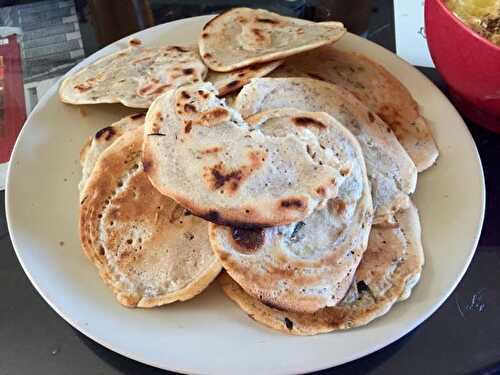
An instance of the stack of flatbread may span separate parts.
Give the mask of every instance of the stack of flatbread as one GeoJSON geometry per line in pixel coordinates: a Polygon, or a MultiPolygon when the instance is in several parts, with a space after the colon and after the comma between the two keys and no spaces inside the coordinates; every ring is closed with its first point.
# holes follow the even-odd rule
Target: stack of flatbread
{"type": "Polygon", "coordinates": [[[336,49],[334,44],[346,31],[338,22],[317,23],[285,17],[263,10],[236,7],[219,15],[203,26],[197,45],[145,47],[135,39],[128,48],[101,59],[65,79],[60,88],[61,101],[73,104],[120,103],[125,106],[147,109],[101,129],[85,143],[81,151],[82,179],[80,183],[80,233],[83,250],[121,304],[133,307],[152,307],[193,298],[207,287],[223,269],[219,281],[226,295],[252,318],[269,327],[293,334],[308,335],[361,326],[388,312],[395,302],[407,299],[420,276],[424,262],[418,212],[411,199],[419,174],[433,164],[439,154],[428,126],[407,89],[384,68],[359,53],[336,49]]]}

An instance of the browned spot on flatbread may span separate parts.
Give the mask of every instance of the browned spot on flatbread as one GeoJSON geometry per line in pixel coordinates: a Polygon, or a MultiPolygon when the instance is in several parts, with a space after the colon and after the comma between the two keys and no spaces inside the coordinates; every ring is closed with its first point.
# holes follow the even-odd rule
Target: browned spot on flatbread
{"type": "Polygon", "coordinates": [[[240,84],[242,82],[238,80],[234,80],[226,84],[226,86],[227,88],[231,88],[240,84]]]}
{"type": "Polygon", "coordinates": [[[320,130],[326,129],[326,125],[323,123],[312,118],[303,116],[299,116],[301,117],[294,117],[293,116],[292,121],[296,126],[303,127],[314,127],[320,130]]]}
{"type": "Polygon", "coordinates": [[[348,175],[351,171],[349,167],[344,167],[340,169],[340,175],[344,177],[348,175]]]}
{"type": "Polygon", "coordinates": [[[248,159],[250,163],[233,170],[227,170],[221,161],[219,163],[210,167],[207,167],[203,175],[208,186],[212,190],[216,190],[222,188],[225,194],[233,194],[237,191],[241,184],[246,179],[259,168],[264,162],[266,158],[266,153],[259,151],[252,151],[247,154],[248,159]]]}
{"type": "Polygon", "coordinates": [[[375,121],[375,119],[374,114],[370,111],[368,111],[368,116],[369,120],[371,123],[375,121]]]}
{"type": "Polygon", "coordinates": [[[143,95],[147,93],[153,86],[153,84],[148,84],[144,86],[138,90],[138,94],[142,96],[143,95]]]}
{"type": "Polygon", "coordinates": [[[129,45],[134,46],[138,46],[142,44],[142,41],[140,39],[134,38],[128,41],[129,45]]]}
{"type": "Polygon", "coordinates": [[[201,37],[205,39],[208,38],[209,34],[210,33],[204,32],[203,32],[201,36],[203,36],[201,37]]]}
{"type": "Polygon", "coordinates": [[[116,133],[115,129],[113,127],[109,126],[102,129],[95,133],[95,139],[98,140],[102,137],[107,141],[109,141],[116,133]]]}
{"type": "Polygon", "coordinates": [[[189,93],[183,90],[181,93],[181,96],[186,99],[190,99],[190,97],[189,93]]]}
{"type": "Polygon", "coordinates": [[[277,20],[270,19],[268,18],[264,18],[256,17],[256,21],[261,23],[270,24],[278,24],[281,23],[277,20]]]}
{"type": "Polygon", "coordinates": [[[207,52],[208,53],[206,53],[202,56],[207,59],[209,59],[213,56],[211,54],[207,52]]]}
{"type": "Polygon", "coordinates": [[[158,111],[156,114],[156,119],[161,122],[165,119],[164,118],[161,111],[158,111]]]}
{"type": "Polygon", "coordinates": [[[206,155],[208,154],[212,154],[217,153],[221,151],[222,151],[222,147],[216,146],[201,151],[201,153],[206,155]]]}
{"type": "Polygon", "coordinates": [[[231,241],[235,245],[235,249],[242,253],[249,254],[254,253],[262,247],[264,243],[265,237],[265,232],[262,228],[254,229],[231,228],[231,241]]]}
{"type": "Polygon", "coordinates": [[[202,123],[208,125],[216,124],[225,121],[229,120],[229,111],[226,109],[221,107],[217,107],[205,112],[204,112],[201,118],[202,123]]]}
{"type": "Polygon", "coordinates": [[[390,125],[393,130],[396,130],[400,125],[401,127],[401,123],[399,120],[400,115],[399,114],[395,108],[389,105],[385,104],[382,104],[377,112],[377,115],[385,122],[389,125],[390,125]]]}
{"type": "Polygon", "coordinates": [[[256,40],[261,41],[265,40],[265,39],[264,35],[263,35],[261,30],[256,28],[252,28],[251,30],[254,35],[256,36],[256,40]]]}
{"type": "Polygon", "coordinates": [[[189,49],[183,48],[185,47],[177,46],[172,46],[169,48],[177,51],[180,52],[189,52],[189,49]]]}
{"type": "Polygon", "coordinates": [[[81,92],[85,92],[91,89],[92,87],[92,86],[81,83],[76,85],[75,84],[74,89],[75,89],[81,92]]]}
{"type": "Polygon", "coordinates": [[[303,211],[304,210],[306,205],[302,198],[285,198],[280,201],[279,204],[280,207],[286,209],[295,209],[303,211]]]}
{"type": "Polygon", "coordinates": [[[222,162],[209,168],[209,174],[205,174],[204,176],[207,181],[209,186],[211,190],[216,190],[226,185],[229,185],[229,190],[234,192],[239,188],[239,184],[243,177],[243,171],[240,169],[228,172],[224,169],[222,162]]]}
{"type": "Polygon", "coordinates": [[[189,120],[185,122],[185,126],[184,130],[185,134],[191,133],[190,132],[192,128],[192,122],[193,121],[189,120]]]}
{"type": "Polygon", "coordinates": [[[190,75],[194,73],[194,69],[192,68],[186,68],[182,70],[183,73],[187,75],[190,75]]]}
{"type": "Polygon", "coordinates": [[[337,197],[337,198],[329,200],[328,205],[329,203],[330,208],[335,211],[338,215],[342,215],[344,214],[346,210],[346,206],[345,202],[341,199],[337,197]]]}

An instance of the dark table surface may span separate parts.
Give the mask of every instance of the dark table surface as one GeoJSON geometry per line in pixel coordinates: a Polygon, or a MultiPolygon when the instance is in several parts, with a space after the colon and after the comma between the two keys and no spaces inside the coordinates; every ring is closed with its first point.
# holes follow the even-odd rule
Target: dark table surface
{"type": "MultiPolygon", "coordinates": [[[[378,352],[348,364],[321,372],[325,374],[465,374],[474,373],[493,374],[500,373],[500,291],[497,287],[500,280],[500,137],[468,123],[482,160],[486,182],[487,200],[485,221],[478,248],[469,269],[453,294],[430,318],[406,336],[378,352]]],[[[0,304],[0,375],[23,374],[159,374],[164,372],[123,357],[97,344],[74,329],[55,313],[30,284],[15,255],[8,233],[3,204],[0,215],[0,290],[3,298],[0,304]]],[[[30,1],[0,1],[0,6],[19,5],[50,16],[50,4],[63,3],[74,5],[86,55],[117,38],[154,23],[216,11],[229,1],[211,1],[200,5],[195,1],[121,1],[121,8],[126,3],[130,5],[129,17],[143,15],[125,24],[111,26],[115,32],[112,36],[98,25],[106,25],[117,6],[118,1],[52,1],[34,3],[30,1]],[[99,14],[109,18],[100,19],[99,14]]],[[[362,0],[338,2],[314,1],[264,2],[287,6],[283,11],[314,19],[328,19],[328,7],[350,28],[394,52],[394,27],[392,2],[362,0]]],[[[420,69],[446,94],[446,87],[435,69],[420,69]]],[[[0,196],[4,200],[3,191],[0,196]]]]}

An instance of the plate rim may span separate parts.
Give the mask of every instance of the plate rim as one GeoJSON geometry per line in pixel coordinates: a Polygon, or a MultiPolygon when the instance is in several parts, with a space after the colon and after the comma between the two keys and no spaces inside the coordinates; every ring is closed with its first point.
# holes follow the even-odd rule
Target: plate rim
{"type": "MultiPolygon", "coordinates": [[[[331,364],[326,367],[322,364],[318,366],[304,366],[294,372],[309,372],[327,369],[351,362],[371,354],[395,342],[405,336],[429,318],[449,297],[454,291],[468,269],[477,249],[485,217],[486,191],[483,166],[476,144],[469,129],[460,114],[450,101],[436,85],[419,70],[388,49],[372,41],[352,33],[346,32],[352,37],[364,43],[372,44],[390,54],[412,70],[417,72],[421,79],[432,85],[438,94],[443,97],[450,105],[450,110],[454,111],[461,120],[460,124],[465,131],[469,141],[473,146],[475,161],[479,166],[479,174],[481,178],[480,191],[480,216],[474,232],[473,246],[459,274],[448,291],[419,318],[414,320],[408,327],[364,351],[357,352],[340,362],[335,362],[332,358],[331,364]]],[[[110,343],[106,340],[93,334],[90,330],[67,314],[62,312],[60,307],[55,304],[40,287],[29,270],[22,257],[20,248],[12,234],[11,224],[12,206],[15,192],[10,188],[11,173],[15,163],[9,162],[7,173],[5,193],[5,211],[10,239],[17,258],[24,272],[35,289],[55,312],[75,329],[94,341],[108,349],[123,356],[147,365],[166,370],[184,373],[205,373],[186,367],[181,368],[169,366],[142,358],[140,353],[130,351],[110,343]]],[[[137,37],[144,33],[153,33],[166,25],[176,26],[188,22],[199,22],[203,19],[208,19],[217,16],[215,14],[184,18],[161,24],[142,30],[124,37],[100,49],[84,59],[56,81],[40,100],[28,116],[17,138],[11,154],[11,161],[13,161],[27,127],[25,126],[40,109],[58,89],[60,82],[69,75],[101,57],[96,55],[108,50],[112,50],[132,38],[137,37]]]]}

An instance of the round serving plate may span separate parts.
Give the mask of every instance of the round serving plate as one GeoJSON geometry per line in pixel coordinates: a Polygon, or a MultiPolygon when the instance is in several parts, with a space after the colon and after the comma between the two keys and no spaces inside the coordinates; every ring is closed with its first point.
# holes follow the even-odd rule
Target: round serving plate
{"type": "MultiPolygon", "coordinates": [[[[7,181],[6,210],[11,238],[19,260],[34,286],[55,311],[79,331],[108,348],[138,361],[169,370],[191,373],[245,374],[306,372],[331,367],[362,357],[391,343],[404,335],[428,318],[452,292],[468,267],[477,245],[484,214],[485,190],[481,163],[473,140],[463,121],[449,101],[425,76],[384,48],[352,34],[347,34],[336,44],[339,48],[361,52],[381,64],[402,81],[420,105],[422,113],[429,122],[441,154],[435,166],[419,176],[417,191],[414,196],[421,217],[426,263],[421,280],[410,299],[396,305],[390,313],[366,326],[352,330],[308,337],[295,337],[273,331],[255,322],[224,296],[216,282],[196,299],[155,309],[127,309],[118,304],[110,291],[101,281],[95,268],[85,257],[80,247],[78,231],[78,183],[80,178],[79,151],[85,139],[101,128],[134,111],[117,105],[71,106],[59,101],[56,85],[49,90],[30,115],[18,139],[12,155],[7,181]]],[[[176,21],[150,28],[110,45],[86,59],[68,73],[70,74],[101,57],[125,47],[129,38],[139,38],[147,45],[195,42],[202,27],[211,17],[203,16],[176,21]]]]}

